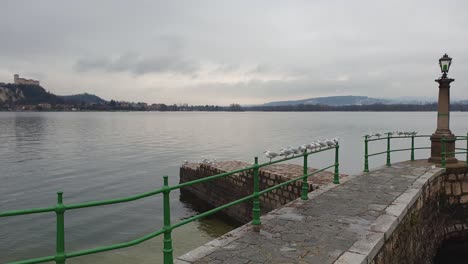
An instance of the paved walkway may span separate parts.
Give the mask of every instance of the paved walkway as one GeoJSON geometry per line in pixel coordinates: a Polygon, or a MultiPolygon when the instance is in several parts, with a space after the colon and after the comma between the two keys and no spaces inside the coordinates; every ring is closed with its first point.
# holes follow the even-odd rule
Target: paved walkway
{"type": "MultiPolygon", "coordinates": [[[[363,175],[349,177],[339,185],[331,185],[309,194],[310,199],[306,201],[297,200],[262,217],[262,223],[260,232],[254,232],[249,224],[235,230],[201,247],[178,258],[179,263],[308,263],[354,263],[343,261],[348,258],[352,259],[354,254],[349,254],[349,249],[358,246],[363,237],[368,236],[372,225],[377,225],[374,221],[382,215],[388,213],[388,208],[396,198],[403,194],[418,178],[433,168],[431,164],[423,161],[397,163],[388,168],[384,167],[363,175]]],[[[368,241],[373,237],[366,237],[368,241]]],[[[383,233],[378,234],[383,237],[383,233]]]]}

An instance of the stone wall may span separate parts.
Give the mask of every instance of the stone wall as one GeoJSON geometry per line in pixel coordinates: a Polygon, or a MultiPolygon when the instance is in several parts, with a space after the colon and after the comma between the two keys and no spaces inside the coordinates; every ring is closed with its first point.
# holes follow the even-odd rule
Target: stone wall
{"type": "MultiPolygon", "coordinates": [[[[253,194],[253,171],[247,171],[207,182],[186,187],[180,191],[189,191],[204,202],[211,207],[218,207],[249,195],[253,194]]],[[[180,169],[180,183],[182,183],[218,174],[251,166],[251,164],[239,161],[225,161],[213,163],[190,163],[183,165],[180,169]]],[[[290,164],[276,164],[259,169],[260,190],[282,183],[288,180],[302,175],[302,166],[290,164]]],[[[302,181],[300,180],[293,183],[282,187],[260,196],[261,215],[268,212],[300,197],[302,188],[302,181]]],[[[249,201],[230,207],[221,212],[240,223],[246,223],[252,221],[252,202],[249,201]]],[[[333,173],[324,171],[309,178],[308,185],[309,192],[318,187],[323,183],[330,183],[333,178],[333,173]]],[[[309,173],[315,171],[315,169],[309,169],[309,173]]]]}
{"type": "MultiPolygon", "coordinates": [[[[446,173],[437,176],[427,180],[418,191],[419,195],[415,196],[416,199],[409,201],[407,212],[402,214],[394,231],[385,234],[385,241],[382,247],[374,258],[369,260],[369,263],[376,264],[407,263],[433,263],[433,260],[444,240],[458,236],[466,235],[466,230],[468,230],[467,216],[468,198],[468,187],[467,166],[460,166],[453,168],[448,168],[446,173]]],[[[418,186],[411,187],[416,189],[418,186]]]]}

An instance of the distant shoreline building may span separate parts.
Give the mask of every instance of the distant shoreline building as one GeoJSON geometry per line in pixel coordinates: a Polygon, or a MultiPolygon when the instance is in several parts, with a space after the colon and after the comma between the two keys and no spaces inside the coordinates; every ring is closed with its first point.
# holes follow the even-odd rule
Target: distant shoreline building
{"type": "Polygon", "coordinates": [[[14,74],[14,84],[22,84],[31,85],[35,85],[39,86],[40,84],[40,82],[36,80],[21,78],[20,78],[18,74],[14,74]]]}

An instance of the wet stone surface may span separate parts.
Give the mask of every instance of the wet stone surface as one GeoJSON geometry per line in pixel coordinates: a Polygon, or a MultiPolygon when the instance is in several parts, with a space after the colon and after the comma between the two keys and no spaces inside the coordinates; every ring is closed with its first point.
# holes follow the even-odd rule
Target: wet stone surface
{"type": "Polygon", "coordinates": [[[382,242],[384,234],[378,231],[372,232],[372,224],[381,216],[388,213],[386,209],[395,199],[401,195],[422,175],[429,171],[432,165],[423,161],[397,163],[388,168],[384,167],[363,175],[351,176],[340,185],[330,185],[329,189],[319,194],[309,194],[310,199],[306,201],[297,200],[269,213],[262,217],[262,224],[259,232],[253,231],[250,223],[218,239],[216,243],[209,244],[179,257],[180,263],[322,263],[361,263],[367,257],[358,252],[368,250],[369,245],[382,242]],[[349,252],[350,247],[356,252],[349,252]],[[357,241],[369,241],[362,243],[357,241]]]}

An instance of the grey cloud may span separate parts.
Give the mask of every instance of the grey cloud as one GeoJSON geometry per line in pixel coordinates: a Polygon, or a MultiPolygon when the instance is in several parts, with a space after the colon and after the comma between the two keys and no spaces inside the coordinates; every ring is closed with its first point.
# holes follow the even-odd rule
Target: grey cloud
{"type": "Polygon", "coordinates": [[[199,63],[190,59],[170,54],[146,58],[132,53],[126,53],[115,58],[105,57],[86,59],[82,59],[78,60],[73,68],[79,72],[97,71],[110,72],[128,72],[136,75],[140,75],[150,73],[165,73],[188,74],[190,75],[196,73],[199,68],[199,63]]]}
{"type": "MultiPolygon", "coordinates": [[[[38,73],[48,88],[60,94],[70,76],[77,79],[73,87],[96,85],[96,93],[107,98],[113,97],[118,88],[121,101],[141,95],[140,100],[156,101],[161,97],[168,103],[184,101],[188,103],[215,100],[231,96],[237,98],[239,103],[275,99],[292,99],[322,95],[349,94],[385,97],[435,95],[433,78],[438,77],[437,60],[445,51],[455,59],[450,73],[455,79],[468,75],[468,54],[466,50],[468,18],[464,12],[468,7],[468,2],[461,0],[446,0],[442,8],[438,0],[416,1],[397,0],[391,1],[358,0],[354,1],[271,1],[221,0],[217,1],[109,0],[94,1],[88,0],[74,1],[44,0],[38,1],[16,0],[3,2],[0,20],[0,56],[2,60],[0,67],[0,82],[5,81],[14,73],[38,73]],[[164,79],[163,75],[144,80],[123,74],[118,76],[128,83],[113,83],[116,73],[127,73],[138,76],[151,73],[172,73],[182,75],[179,83],[177,76],[164,79]],[[203,72],[206,83],[198,85],[187,84],[186,77],[197,76],[206,63],[216,66],[210,73],[203,72]],[[291,80],[264,81],[254,80],[235,83],[240,79],[247,79],[251,75],[295,79],[291,80]],[[132,90],[125,91],[131,85],[137,89],[153,89],[154,93],[137,94],[132,90]],[[215,80],[227,80],[219,83],[208,82],[211,74],[215,80]]],[[[457,79],[452,94],[456,97],[467,98],[457,79]]]]}

